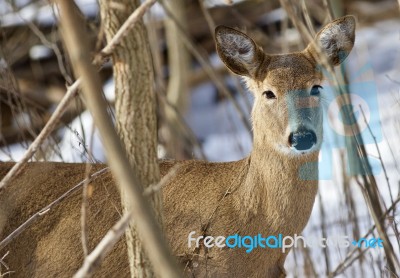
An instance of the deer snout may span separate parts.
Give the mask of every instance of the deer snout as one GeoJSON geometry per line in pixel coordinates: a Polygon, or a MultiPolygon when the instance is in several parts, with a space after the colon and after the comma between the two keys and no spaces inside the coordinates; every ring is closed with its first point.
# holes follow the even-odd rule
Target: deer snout
{"type": "Polygon", "coordinates": [[[317,142],[317,137],[314,131],[306,129],[302,129],[295,132],[291,132],[289,136],[289,144],[291,148],[294,148],[299,151],[305,151],[311,149],[317,142]]]}

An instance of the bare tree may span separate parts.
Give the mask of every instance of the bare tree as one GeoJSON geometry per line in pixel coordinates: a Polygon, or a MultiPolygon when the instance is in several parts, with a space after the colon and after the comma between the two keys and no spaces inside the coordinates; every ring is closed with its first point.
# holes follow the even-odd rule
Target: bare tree
{"type": "MultiPolygon", "coordinates": [[[[159,181],[159,171],[156,152],[157,142],[156,103],[153,87],[153,71],[147,32],[141,20],[133,28],[129,34],[123,37],[120,45],[115,48],[112,54],[116,97],[116,119],[118,132],[124,145],[132,167],[135,167],[138,171],[140,181],[145,187],[155,184],[159,181]]],[[[108,41],[112,39],[120,27],[134,10],[140,5],[140,0],[125,0],[117,2],[100,0],[102,22],[105,34],[108,41]]],[[[153,272],[149,262],[142,249],[142,245],[134,228],[134,223],[132,223],[126,234],[131,273],[132,277],[153,277],[153,272]]],[[[150,197],[158,222],[162,226],[162,215],[161,211],[162,205],[160,191],[150,197]]],[[[129,210],[131,202],[122,191],[122,204],[125,210],[129,210]]]]}

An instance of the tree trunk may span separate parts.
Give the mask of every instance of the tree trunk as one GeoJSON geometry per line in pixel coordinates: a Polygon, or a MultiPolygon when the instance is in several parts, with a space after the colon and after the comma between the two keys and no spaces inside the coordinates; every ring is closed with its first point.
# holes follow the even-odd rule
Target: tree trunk
{"type": "MultiPolygon", "coordinates": [[[[124,145],[132,167],[136,167],[141,183],[145,186],[156,184],[159,180],[159,170],[157,160],[157,133],[155,92],[153,90],[153,71],[147,32],[142,20],[124,37],[121,43],[112,54],[116,97],[116,122],[118,132],[124,145]]],[[[118,1],[100,0],[102,23],[108,41],[112,38],[127,18],[140,4],[140,0],[124,0],[118,1]]],[[[126,234],[129,260],[132,277],[154,277],[151,266],[142,249],[142,245],[132,223],[126,234]]],[[[151,200],[157,220],[162,226],[162,204],[161,193],[152,195],[151,200]]],[[[124,198],[125,194],[121,192],[122,205],[126,210],[130,205],[130,200],[124,198]]]]}

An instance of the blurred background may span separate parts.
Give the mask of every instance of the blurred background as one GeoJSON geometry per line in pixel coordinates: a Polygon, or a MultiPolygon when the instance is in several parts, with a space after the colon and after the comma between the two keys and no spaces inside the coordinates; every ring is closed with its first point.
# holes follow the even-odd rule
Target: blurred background
{"type": "MultiPolygon", "coordinates": [[[[250,114],[253,99],[240,78],[228,72],[216,54],[213,35],[215,26],[222,24],[240,29],[248,34],[269,53],[281,53],[303,50],[306,45],[278,1],[176,0],[156,3],[145,17],[153,59],[156,89],[158,100],[159,144],[159,158],[190,159],[205,159],[211,161],[235,161],[250,154],[252,147],[252,136],[250,114]]],[[[400,220],[399,200],[400,174],[399,160],[400,154],[400,76],[398,72],[400,48],[400,22],[399,3],[394,0],[374,1],[302,0],[293,5],[298,19],[317,31],[329,21],[329,13],[335,17],[351,14],[357,17],[356,45],[342,68],[338,69],[345,77],[340,84],[349,88],[353,100],[354,112],[375,178],[383,211],[387,211],[383,224],[398,260],[400,241],[398,227],[400,220]]],[[[18,161],[31,142],[41,130],[74,79],[59,33],[57,7],[49,0],[1,0],[0,8],[0,161],[18,161]]],[[[364,195],[365,189],[351,166],[341,131],[343,122],[333,101],[335,97],[330,81],[331,76],[326,76],[323,93],[326,114],[324,135],[325,139],[320,159],[320,188],[311,219],[303,234],[305,238],[347,236],[351,239],[378,237],[364,195]]],[[[383,248],[358,248],[351,245],[345,248],[334,246],[324,248],[294,248],[285,264],[289,277],[397,277],[388,270],[383,248]]],[[[33,160],[75,162],[106,162],[98,134],[81,99],[77,96],[63,116],[57,129],[36,154],[33,160]]],[[[100,20],[97,0],[77,0],[76,3],[86,21],[84,28],[90,31],[93,56],[104,46],[105,39],[100,20]]],[[[111,61],[105,61],[100,70],[104,92],[112,116],[114,100],[114,87],[111,61]]]]}

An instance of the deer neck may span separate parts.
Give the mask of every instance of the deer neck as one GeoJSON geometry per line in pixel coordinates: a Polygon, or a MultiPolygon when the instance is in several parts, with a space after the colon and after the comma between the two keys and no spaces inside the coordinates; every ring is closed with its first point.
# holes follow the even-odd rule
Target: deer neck
{"type": "Polygon", "coordinates": [[[282,232],[291,233],[301,232],[307,222],[311,212],[317,191],[318,159],[318,152],[305,155],[287,155],[280,152],[269,146],[260,143],[255,140],[253,146],[253,150],[247,161],[248,165],[248,173],[246,177],[245,182],[239,190],[240,200],[241,216],[244,220],[254,217],[258,219],[259,225],[264,225],[263,229],[268,226],[270,231],[278,233],[282,232]],[[285,225],[285,223],[291,223],[291,220],[297,222],[292,225],[285,225]],[[312,178],[312,180],[306,180],[305,178],[312,178]]]}

